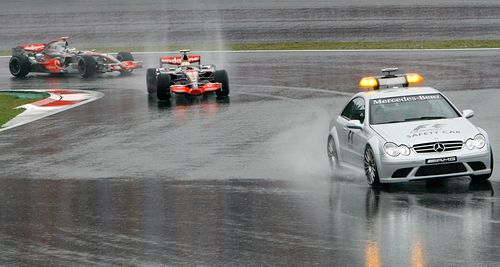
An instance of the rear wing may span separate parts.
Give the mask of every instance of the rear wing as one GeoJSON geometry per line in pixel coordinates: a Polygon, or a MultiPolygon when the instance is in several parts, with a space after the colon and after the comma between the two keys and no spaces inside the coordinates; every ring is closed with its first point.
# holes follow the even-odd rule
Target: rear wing
{"type": "Polygon", "coordinates": [[[44,50],[46,46],[45,44],[24,44],[26,45],[22,45],[12,48],[12,55],[21,55],[25,53],[25,52],[30,53],[38,53],[44,50]]]}
{"type": "MultiPolygon", "coordinates": [[[[180,65],[183,60],[183,56],[175,56],[173,57],[161,57],[160,60],[160,65],[168,64],[173,65],[180,65]]],[[[187,56],[189,63],[201,63],[201,56],[187,56]]]]}
{"type": "Polygon", "coordinates": [[[66,47],[68,45],[67,41],[70,37],[60,37],[62,38],[52,40],[50,41],[46,44],[26,44],[18,46],[14,48],[12,48],[12,54],[14,55],[23,54],[24,52],[33,53],[38,53],[43,51],[46,47],[52,43],[60,41],[66,41],[66,47]]]}

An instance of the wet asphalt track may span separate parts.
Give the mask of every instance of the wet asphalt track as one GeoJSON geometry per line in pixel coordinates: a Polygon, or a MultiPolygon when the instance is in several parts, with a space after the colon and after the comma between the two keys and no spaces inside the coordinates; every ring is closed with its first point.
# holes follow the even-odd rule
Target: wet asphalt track
{"type": "MultiPolygon", "coordinates": [[[[0,134],[0,260],[4,265],[110,265],[256,265],[413,266],[497,266],[500,261],[498,235],[500,231],[499,176],[497,171],[489,183],[470,184],[467,177],[432,183],[416,182],[377,189],[370,189],[363,179],[346,172],[333,179],[326,160],[325,146],[328,123],[355,87],[355,81],[368,71],[395,65],[406,71],[420,71],[427,79],[427,84],[444,90],[461,109],[471,108],[476,111],[474,122],[489,132],[496,154],[500,153],[499,125],[500,115],[496,114],[500,80],[497,63],[492,60],[500,51],[431,52],[357,52],[245,53],[203,54],[204,61],[216,63],[229,71],[232,87],[230,99],[219,101],[213,97],[160,103],[146,94],[144,69],[129,77],[106,75],[89,80],[72,77],[50,77],[46,75],[31,75],[26,79],[12,79],[6,68],[0,70],[0,88],[69,88],[95,90],[105,93],[105,97],[97,101],[0,134]]],[[[136,56],[147,65],[153,65],[159,55],[136,56]]],[[[0,66],[7,66],[7,59],[1,58],[0,66]]]]}

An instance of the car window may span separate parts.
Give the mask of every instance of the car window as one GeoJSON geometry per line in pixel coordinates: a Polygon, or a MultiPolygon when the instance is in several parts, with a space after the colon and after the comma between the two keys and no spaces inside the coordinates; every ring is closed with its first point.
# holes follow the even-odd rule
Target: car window
{"type": "Polygon", "coordinates": [[[349,120],[358,120],[362,123],[364,122],[365,114],[365,103],[363,98],[358,97],[354,99],[350,102],[348,104],[344,110],[340,115],[349,120]]]}
{"type": "Polygon", "coordinates": [[[425,120],[452,118],[459,117],[459,114],[441,94],[430,94],[426,95],[414,95],[397,97],[374,99],[370,100],[370,124],[377,124],[394,123],[410,121],[425,120]]]}

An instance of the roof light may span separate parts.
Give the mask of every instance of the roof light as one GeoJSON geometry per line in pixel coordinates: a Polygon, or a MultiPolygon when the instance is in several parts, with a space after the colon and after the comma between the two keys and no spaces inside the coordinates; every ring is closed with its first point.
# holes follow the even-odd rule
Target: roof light
{"type": "Polygon", "coordinates": [[[378,80],[374,77],[363,77],[360,82],[359,84],[361,88],[373,89],[377,89],[379,85],[378,80]]]}
{"type": "Polygon", "coordinates": [[[422,83],[424,80],[424,79],[420,74],[416,73],[409,73],[405,75],[407,80],[408,84],[422,83]]]}

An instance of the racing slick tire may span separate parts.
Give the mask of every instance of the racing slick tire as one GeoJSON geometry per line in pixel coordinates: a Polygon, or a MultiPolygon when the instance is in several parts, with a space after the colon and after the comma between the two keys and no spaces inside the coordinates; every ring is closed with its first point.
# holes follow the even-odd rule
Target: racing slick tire
{"type": "Polygon", "coordinates": [[[216,70],[214,74],[214,82],[220,83],[222,84],[222,88],[216,91],[217,98],[218,97],[225,97],[229,95],[229,81],[227,73],[225,70],[216,70]]]}
{"type": "Polygon", "coordinates": [[[148,68],[146,72],[146,76],[147,90],[148,94],[152,94],[156,92],[157,90],[157,84],[156,69],[154,68],[148,68]]]}
{"type": "Polygon", "coordinates": [[[123,61],[134,61],[134,59],[133,55],[129,52],[118,52],[118,55],[117,53],[116,59],[122,62],[123,61]]]}
{"type": "Polygon", "coordinates": [[[31,64],[28,57],[27,57],[23,55],[18,55],[16,56],[12,56],[9,62],[9,69],[12,75],[16,77],[24,77],[29,73],[31,68],[31,64]]]}
{"type": "Polygon", "coordinates": [[[330,135],[328,136],[327,147],[327,153],[330,166],[332,170],[336,170],[340,169],[340,165],[338,159],[338,154],[335,143],[334,138],[330,135]]]}
{"type": "Polygon", "coordinates": [[[370,146],[367,146],[364,153],[364,169],[367,180],[369,185],[373,186],[377,186],[381,184],[380,183],[377,166],[373,150],[370,146]]]}
{"type": "Polygon", "coordinates": [[[491,176],[493,172],[494,160],[492,150],[490,147],[490,161],[491,171],[489,174],[477,175],[472,175],[470,176],[472,181],[475,182],[485,181],[489,179],[491,176]]]}
{"type": "Polygon", "coordinates": [[[96,61],[93,56],[87,55],[83,55],[78,58],[78,70],[81,77],[86,78],[93,77],[91,76],[95,75],[97,69],[97,65],[96,61]]]}
{"type": "Polygon", "coordinates": [[[157,79],[157,88],[156,92],[157,94],[157,98],[160,100],[169,100],[171,95],[170,91],[170,87],[171,81],[170,75],[166,74],[160,74],[157,79]]]}

